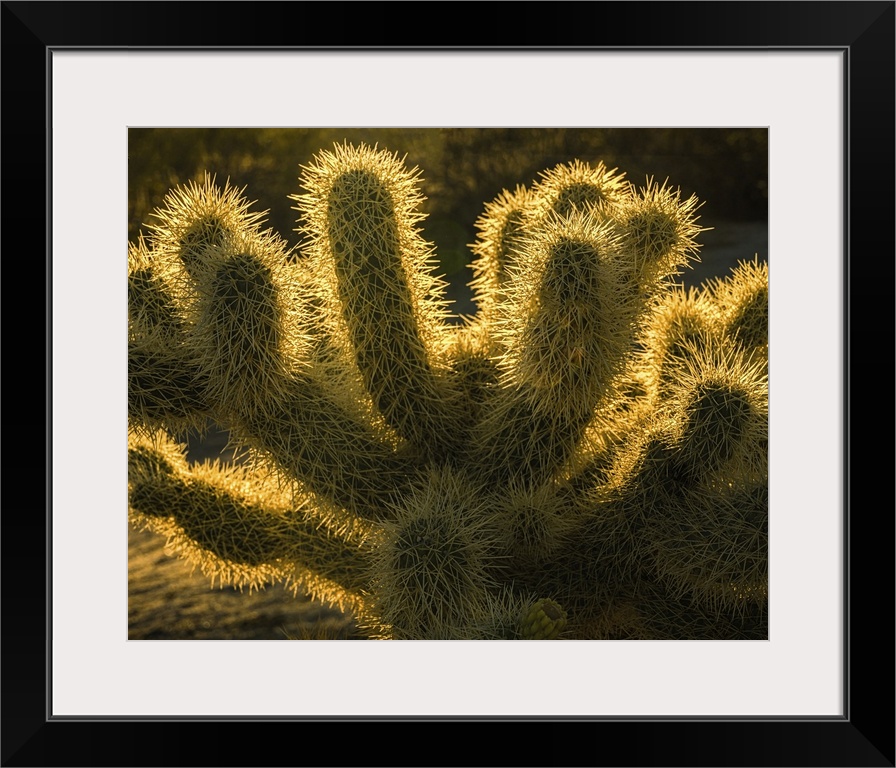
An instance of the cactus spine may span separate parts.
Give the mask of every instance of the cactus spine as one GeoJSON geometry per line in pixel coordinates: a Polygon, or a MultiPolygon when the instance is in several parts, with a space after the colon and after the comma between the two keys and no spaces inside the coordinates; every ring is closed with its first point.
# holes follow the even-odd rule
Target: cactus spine
{"type": "Polygon", "coordinates": [[[129,249],[129,513],[132,523],[164,534],[214,581],[254,586],[280,580],[353,613],[369,637],[405,639],[758,638],[767,634],[767,266],[750,261],[700,290],[684,291],[674,279],[698,255],[698,201],[650,180],[638,189],[613,169],[576,161],[545,171],[539,180],[486,203],[472,250],[477,317],[457,322],[448,313],[441,280],[434,273],[434,246],[423,239],[419,172],[386,150],[345,144],[320,153],[301,170],[302,193],[292,196],[304,223],[301,253],[293,253],[235,188],[210,178],[172,190],[155,213],[155,223],[129,249]],[[226,427],[247,460],[239,466],[188,463],[178,438],[209,418],[226,427]]]}

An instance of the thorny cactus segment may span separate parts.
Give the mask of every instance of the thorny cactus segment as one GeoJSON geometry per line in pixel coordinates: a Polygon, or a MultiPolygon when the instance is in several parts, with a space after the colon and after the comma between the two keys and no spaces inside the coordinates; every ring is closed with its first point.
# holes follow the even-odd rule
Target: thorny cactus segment
{"type": "Polygon", "coordinates": [[[243,442],[257,450],[256,458],[299,482],[324,502],[350,510],[361,519],[372,520],[387,519],[391,513],[387,502],[393,493],[403,493],[420,463],[412,456],[396,451],[379,437],[377,430],[358,421],[352,413],[342,408],[327,390],[325,383],[311,379],[296,378],[282,400],[273,399],[265,409],[248,415],[235,427],[243,442]]]}
{"type": "MultiPolygon", "coordinates": [[[[623,269],[612,227],[590,215],[574,215],[567,219],[552,218],[539,227],[527,242],[526,257],[514,266],[505,301],[500,306],[497,331],[505,340],[506,353],[499,361],[511,387],[530,386],[534,397],[552,401],[578,399],[570,392],[587,388],[582,397],[590,411],[609,385],[631,343],[631,325],[639,308],[624,290],[623,269]]],[[[551,408],[546,401],[538,407],[551,408]]]]}
{"type": "Polygon", "coordinates": [[[650,537],[654,544],[659,575],[680,595],[696,593],[707,610],[713,610],[722,615],[752,610],[766,601],[768,584],[768,552],[767,487],[749,478],[737,478],[736,482],[719,482],[690,489],[682,501],[684,508],[678,511],[673,504],[665,515],[658,515],[650,523],[650,537]]]}
{"type": "Polygon", "coordinates": [[[257,232],[266,212],[250,212],[252,203],[243,197],[243,190],[231,186],[228,181],[223,188],[217,186],[215,176],[206,173],[202,183],[191,182],[168,193],[162,205],[154,214],[157,222],[149,226],[154,248],[157,253],[165,253],[178,258],[189,273],[194,274],[206,249],[223,247],[236,235],[250,231],[257,232]]]}
{"type": "Polygon", "coordinates": [[[223,584],[258,588],[269,582],[285,581],[295,589],[302,588],[317,597],[344,608],[359,608],[364,560],[361,556],[364,537],[353,531],[328,526],[289,495],[261,482],[249,469],[207,463],[190,468],[181,447],[170,441],[157,443],[132,434],[129,447],[129,500],[131,523],[168,536],[168,547],[199,564],[204,575],[223,584]],[[297,566],[301,560],[307,567],[297,566]]]}
{"type": "Polygon", "coordinates": [[[171,295],[172,286],[166,284],[166,279],[154,269],[153,252],[142,235],[136,244],[129,244],[128,255],[128,292],[129,338],[140,337],[147,346],[154,344],[160,349],[178,345],[186,331],[185,318],[181,316],[179,307],[171,295]]]}
{"type": "Polygon", "coordinates": [[[294,197],[307,221],[308,246],[314,273],[327,289],[328,308],[334,329],[352,353],[376,409],[399,436],[422,448],[444,454],[444,442],[456,400],[451,397],[446,362],[441,359],[447,331],[443,282],[434,276],[432,246],[422,239],[415,225],[424,217],[417,209],[423,199],[417,188],[417,173],[407,171],[397,156],[365,147],[357,148],[337,145],[334,153],[321,153],[315,163],[304,168],[303,183],[310,193],[294,197]]]}
{"type": "Polygon", "coordinates": [[[767,637],[768,553],[768,265],[744,261],[728,277],[685,292],[673,279],[698,256],[697,200],[650,181],[640,190],[600,163],[566,162],[484,205],[472,251],[477,316],[453,319],[447,312],[442,281],[434,274],[434,246],[423,238],[419,172],[390,151],[344,143],[301,166],[297,204],[304,252],[294,254],[229,183],[221,190],[210,176],[168,193],[147,236],[129,244],[129,514],[131,522],[168,537],[170,550],[198,565],[211,580],[254,588],[278,581],[353,613],[360,630],[375,639],[751,639],[767,637]],[[242,459],[236,466],[189,463],[179,439],[211,420],[227,430],[242,459]]]}
{"type": "Polygon", "coordinates": [[[719,322],[719,311],[717,305],[702,292],[694,288],[687,290],[676,286],[663,294],[654,310],[646,320],[639,336],[639,348],[633,358],[632,374],[642,387],[645,395],[654,403],[667,396],[687,366],[692,348],[700,348],[710,343],[712,338],[722,332],[719,322]]]}
{"type": "Polygon", "coordinates": [[[736,337],[746,349],[758,351],[767,357],[769,320],[768,264],[755,258],[751,261],[741,261],[728,278],[714,280],[710,286],[728,333],[736,337]]]}
{"type": "Polygon", "coordinates": [[[551,212],[562,217],[575,212],[583,213],[599,205],[612,206],[624,199],[629,191],[629,183],[623,179],[626,174],[616,174],[617,169],[607,169],[603,163],[592,166],[579,160],[575,160],[566,164],[562,164],[541,173],[541,179],[532,187],[537,203],[537,215],[543,216],[551,212]]]}
{"type": "Polygon", "coordinates": [[[476,639],[474,626],[488,621],[489,593],[497,588],[496,570],[500,559],[498,533],[488,513],[485,490],[461,475],[448,471],[434,472],[409,494],[392,521],[384,525],[384,534],[374,559],[373,572],[374,611],[399,639],[476,639]]]}
{"type": "Polygon", "coordinates": [[[626,290],[613,227],[589,214],[575,214],[565,218],[551,216],[534,228],[511,271],[506,293],[497,308],[494,332],[506,352],[498,359],[501,378],[492,413],[486,414],[480,429],[482,450],[497,475],[540,483],[569,461],[601,401],[608,396],[632,342],[632,327],[638,308],[626,290]]]}
{"type": "Polygon", "coordinates": [[[285,330],[295,326],[284,321],[283,315],[288,311],[288,292],[277,285],[276,269],[250,247],[228,253],[223,249],[217,254],[222,256],[208,285],[203,287],[202,314],[197,328],[202,340],[201,352],[203,369],[209,371],[212,384],[209,395],[212,402],[238,413],[248,413],[263,408],[272,393],[286,388],[291,375],[290,355],[301,351],[300,340],[286,338],[285,330]]]}
{"type": "Polygon", "coordinates": [[[487,329],[493,321],[493,308],[508,278],[510,268],[513,263],[525,237],[527,219],[533,216],[535,200],[531,190],[518,185],[514,192],[503,190],[495,200],[486,204],[484,213],[474,223],[478,231],[476,241],[470,246],[474,257],[471,266],[475,277],[470,283],[480,320],[487,329]]]}
{"type": "Polygon", "coordinates": [[[207,422],[208,414],[206,397],[207,378],[200,367],[195,351],[188,347],[188,320],[176,297],[176,286],[156,265],[154,252],[141,235],[136,244],[128,244],[128,415],[133,428],[149,433],[159,429],[175,432],[201,428],[207,422]]]}
{"type": "Polygon", "coordinates": [[[677,420],[683,427],[679,448],[690,471],[697,478],[732,463],[761,472],[767,464],[768,412],[768,386],[766,369],[741,349],[721,350],[716,346],[696,351],[688,361],[688,368],[682,375],[675,393],[669,400],[681,409],[677,420]]]}
{"type": "Polygon", "coordinates": [[[505,488],[500,496],[493,500],[491,514],[502,531],[502,537],[515,567],[524,571],[538,565],[545,556],[562,549],[575,527],[576,520],[552,483],[533,487],[524,482],[518,482],[505,488]]]}
{"type": "Polygon", "coordinates": [[[693,260],[697,260],[698,245],[695,238],[704,228],[697,225],[696,211],[702,206],[694,196],[682,202],[680,191],[648,179],[646,185],[608,209],[608,213],[614,220],[627,249],[634,279],[642,290],[676,275],[693,260]]]}

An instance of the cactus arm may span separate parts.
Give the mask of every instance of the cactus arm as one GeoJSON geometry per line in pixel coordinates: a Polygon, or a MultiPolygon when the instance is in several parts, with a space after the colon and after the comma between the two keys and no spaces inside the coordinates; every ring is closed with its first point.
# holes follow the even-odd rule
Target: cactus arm
{"type": "Polygon", "coordinates": [[[331,398],[322,383],[310,378],[299,377],[292,380],[282,400],[270,403],[270,408],[255,412],[239,422],[238,432],[245,441],[253,445],[287,474],[300,479],[314,493],[363,518],[374,521],[388,519],[391,514],[388,500],[406,488],[418,465],[415,458],[392,448],[331,398]]]}
{"type": "Polygon", "coordinates": [[[531,215],[534,199],[532,192],[523,185],[518,185],[513,193],[506,190],[488,204],[476,222],[477,238],[471,247],[474,257],[471,267],[475,276],[469,284],[478,308],[477,315],[483,327],[489,329],[495,320],[495,304],[508,280],[510,267],[514,262],[524,234],[527,220],[531,215]]]}
{"type": "Polygon", "coordinates": [[[209,414],[205,383],[198,362],[187,344],[187,326],[165,278],[155,268],[151,250],[142,235],[136,243],[128,243],[128,415],[130,425],[141,425],[150,430],[164,426],[175,431],[203,426],[209,414]]]}
{"type": "Polygon", "coordinates": [[[294,310],[303,306],[298,284],[285,264],[284,251],[274,243],[247,238],[204,252],[197,288],[201,316],[196,329],[203,367],[212,383],[210,396],[240,439],[259,449],[317,493],[363,517],[374,518],[385,514],[387,497],[403,487],[411,467],[376,430],[363,424],[359,408],[338,397],[340,382],[321,381],[322,375],[332,370],[329,366],[320,371],[311,362],[314,358],[310,338],[301,333],[303,323],[294,310]],[[327,386],[337,394],[327,394],[327,386]]]}
{"type": "Polygon", "coordinates": [[[688,355],[688,346],[705,347],[712,338],[725,335],[718,307],[706,290],[688,289],[676,286],[665,292],[655,304],[655,308],[642,322],[639,331],[638,348],[633,357],[632,366],[635,376],[643,387],[645,396],[654,406],[667,396],[684,369],[688,355]]]}
{"type": "Polygon", "coordinates": [[[456,433],[452,440],[456,447],[453,453],[445,457],[448,462],[459,464],[475,459],[471,451],[472,440],[477,426],[487,414],[499,385],[499,370],[494,356],[488,329],[478,318],[466,318],[463,324],[455,327],[445,346],[445,358],[450,361],[449,374],[454,395],[463,406],[463,418],[458,420],[455,425],[456,433]]]}
{"type": "Polygon", "coordinates": [[[279,239],[244,222],[246,206],[238,195],[209,186],[175,191],[156,215],[161,221],[152,250],[143,254],[167,279],[168,303],[189,319],[189,334],[182,347],[192,355],[189,365],[158,355],[150,357],[135,350],[131,360],[132,400],[142,406],[141,416],[152,415],[150,407],[160,403],[172,408],[192,406],[197,400],[240,441],[257,449],[325,499],[371,519],[383,514],[387,497],[402,487],[413,465],[396,454],[379,430],[364,423],[361,407],[338,395],[341,382],[331,380],[334,364],[320,361],[330,341],[320,333],[316,319],[306,313],[317,298],[309,292],[309,279],[289,264],[286,247],[279,239]],[[230,222],[227,227],[200,226],[210,217],[230,222]],[[196,232],[212,232],[205,243],[196,232]]]}
{"type": "MultiPolygon", "coordinates": [[[[577,544],[565,557],[605,565],[582,569],[568,601],[581,594],[595,594],[608,578],[617,580],[624,593],[626,580],[643,580],[648,563],[655,563],[651,590],[633,593],[630,609],[642,618],[627,629],[611,628],[606,598],[578,608],[578,617],[592,616],[601,637],[628,632],[644,637],[669,636],[671,618],[660,602],[675,603],[692,624],[680,630],[706,636],[742,637],[761,632],[767,589],[767,441],[768,419],[767,374],[763,363],[721,324],[708,297],[674,290],[657,306],[648,324],[639,366],[655,366],[644,379],[657,382],[649,414],[613,424],[619,434],[583,464],[561,491],[579,523],[573,537],[577,544]]],[[[546,585],[531,584],[532,588],[544,590],[546,585]]]]}
{"type": "Polygon", "coordinates": [[[709,289],[720,309],[726,332],[750,351],[757,352],[767,360],[768,350],[769,316],[769,268],[767,262],[760,262],[757,255],[752,261],[740,261],[730,275],[711,281],[709,289]]]}
{"type": "Polygon", "coordinates": [[[469,627],[488,620],[491,592],[499,586],[493,567],[496,555],[497,533],[490,517],[485,488],[468,475],[444,469],[433,469],[421,477],[408,494],[397,502],[394,519],[383,525],[384,532],[375,551],[372,568],[374,609],[386,626],[390,626],[394,637],[402,639],[463,639],[469,627]]]}
{"type": "Polygon", "coordinates": [[[483,454],[490,456],[499,477],[527,476],[537,483],[548,478],[569,460],[601,400],[611,394],[611,383],[630,344],[630,329],[637,306],[628,298],[617,259],[615,238],[611,227],[588,213],[575,213],[568,217],[551,217],[532,233],[525,249],[520,251],[505,298],[499,305],[501,321],[496,331],[506,352],[499,361],[502,385],[491,412],[483,422],[479,437],[483,454]]]}
{"type": "Polygon", "coordinates": [[[150,429],[163,427],[177,431],[193,428],[202,429],[210,412],[205,396],[206,388],[199,366],[178,356],[151,352],[131,343],[128,352],[128,419],[132,426],[144,425],[150,429]]]}
{"type": "Polygon", "coordinates": [[[669,285],[669,280],[677,275],[693,261],[699,260],[699,248],[695,237],[708,228],[699,226],[697,211],[703,206],[694,195],[682,201],[680,190],[674,189],[665,182],[660,184],[649,178],[645,186],[638,188],[631,184],[629,193],[601,207],[614,222],[625,249],[632,282],[644,295],[649,296],[669,285]]]}
{"type": "Polygon", "coordinates": [[[310,350],[292,309],[300,304],[297,290],[286,267],[287,252],[283,243],[272,237],[260,237],[252,233],[238,233],[219,246],[201,249],[194,255],[193,276],[184,290],[183,301],[192,303],[195,316],[193,339],[201,364],[210,381],[209,398],[223,413],[249,414],[264,408],[271,399],[279,400],[291,377],[305,369],[310,350]]]}
{"type": "Polygon", "coordinates": [[[709,342],[689,347],[681,373],[660,412],[676,426],[671,433],[671,449],[669,453],[682,473],[682,477],[699,481],[724,468],[730,471],[760,472],[767,471],[768,417],[768,392],[767,373],[762,361],[753,359],[742,347],[725,344],[722,340],[716,339],[709,342]]]}
{"type": "Polygon", "coordinates": [[[268,582],[283,581],[310,591],[314,596],[342,608],[360,607],[365,571],[365,536],[360,528],[350,531],[330,527],[296,503],[293,495],[258,490],[265,487],[249,469],[207,463],[191,465],[186,462],[184,448],[159,435],[149,438],[132,435],[129,440],[129,506],[131,523],[168,535],[170,548],[200,567],[204,575],[223,584],[256,588],[268,582]]]}
{"type": "Polygon", "coordinates": [[[728,473],[725,480],[692,488],[650,520],[648,534],[658,574],[675,600],[687,595],[707,612],[718,616],[744,614],[765,603],[768,592],[768,493],[766,484],[749,478],[736,478],[728,473]]]}
{"type": "Polygon", "coordinates": [[[336,145],[334,153],[322,152],[303,172],[302,183],[310,193],[294,197],[307,222],[308,248],[316,277],[327,288],[333,328],[339,329],[355,360],[368,393],[379,412],[400,437],[423,450],[443,456],[451,451],[444,443],[451,438],[458,417],[450,411],[453,403],[443,351],[447,330],[443,284],[432,275],[432,251],[414,226],[423,218],[417,209],[422,198],[416,188],[416,173],[406,171],[397,156],[362,145],[358,148],[336,145]]]}

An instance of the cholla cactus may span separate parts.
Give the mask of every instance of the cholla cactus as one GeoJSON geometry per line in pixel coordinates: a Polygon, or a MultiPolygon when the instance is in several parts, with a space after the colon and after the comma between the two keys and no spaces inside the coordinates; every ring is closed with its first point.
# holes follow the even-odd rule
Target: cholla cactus
{"type": "Polygon", "coordinates": [[[345,144],[320,153],[302,172],[303,194],[293,197],[305,223],[302,253],[292,253],[235,188],[207,179],[171,191],[147,233],[129,245],[129,512],[132,523],[167,536],[172,547],[213,580],[255,588],[278,580],[352,613],[370,637],[401,639],[746,639],[767,637],[767,267],[750,261],[701,290],[684,291],[674,280],[698,253],[697,200],[651,181],[639,189],[602,164],[568,163],[486,205],[472,246],[476,316],[461,322],[449,315],[430,244],[422,237],[418,172],[387,151],[345,144]],[[210,420],[226,427],[246,462],[189,464],[179,437],[210,420]]]}

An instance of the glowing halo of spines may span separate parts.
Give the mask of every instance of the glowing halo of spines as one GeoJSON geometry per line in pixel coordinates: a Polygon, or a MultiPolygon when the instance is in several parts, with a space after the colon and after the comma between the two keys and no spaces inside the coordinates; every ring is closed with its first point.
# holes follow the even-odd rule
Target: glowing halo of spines
{"type": "Polygon", "coordinates": [[[407,170],[399,156],[364,145],[356,146],[336,145],[333,152],[320,152],[304,170],[300,182],[309,192],[293,197],[306,223],[306,246],[312,271],[325,289],[324,295],[334,331],[354,358],[368,392],[379,412],[402,439],[437,454],[450,448],[440,443],[451,434],[445,430],[453,402],[448,363],[443,354],[447,338],[447,314],[443,280],[435,276],[433,246],[422,238],[417,224],[424,220],[419,208],[423,198],[418,189],[419,170],[407,170]],[[434,441],[433,433],[441,433],[440,441],[434,441]]]}
{"type": "Polygon", "coordinates": [[[485,204],[472,246],[476,315],[456,323],[448,311],[442,279],[435,274],[435,246],[424,238],[420,171],[388,149],[343,143],[300,166],[301,252],[294,251],[254,213],[242,190],[207,176],[172,190],[153,214],[153,225],[128,246],[129,342],[129,520],[168,538],[173,549],[214,581],[253,589],[277,581],[353,613],[360,633],[383,639],[748,639],[767,636],[768,458],[768,265],[743,261],[730,275],[686,291],[674,280],[699,254],[698,201],[665,183],[636,187],[602,163],[565,162],[485,204]],[[232,466],[187,461],[181,438],[210,419],[224,427],[246,462],[232,466]]]}
{"type": "Polygon", "coordinates": [[[676,276],[694,260],[699,260],[696,236],[707,228],[699,226],[697,212],[703,205],[694,195],[683,201],[680,189],[673,189],[667,181],[660,183],[649,177],[643,187],[630,186],[630,194],[618,200],[615,204],[603,207],[606,215],[614,221],[627,256],[633,282],[642,292],[653,293],[665,282],[676,276]]]}

